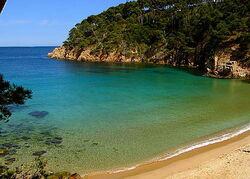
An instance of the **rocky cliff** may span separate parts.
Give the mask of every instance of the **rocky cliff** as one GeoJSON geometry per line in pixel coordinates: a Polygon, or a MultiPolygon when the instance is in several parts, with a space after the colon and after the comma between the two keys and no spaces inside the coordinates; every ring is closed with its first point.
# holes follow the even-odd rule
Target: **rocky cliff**
{"type": "Polygon", "coordinates": [[[242,59],[246,59],[248,62],[250,57],[250,53],[249,48],[243,58],[236,54],[242,53],[241,52],[240,44],[231,44],[217,51],[216,52],[212,59],[210,59],[210,63],[207,64],[206,69],[206,76],[214,77],[219,78],[244,78],[249,79],[250,77],[250,68],[243,61],[242,63],[242,59]]]}
{"type": "MultiPolygon", "coordinates": [[[[133,55],[129,57],[122,54],[118,52],[114,52],[107,54],[99,54],[95,55],[91,53],[92,48],[88,48],[84,50],[79,50],[72,48],[61,46],[62,47],[55,48],[52,52],[48,54],[48,57],[55,59],[68,60],[80,61],[87,62],[100,62],[123,63],[147,63],[162,64],[166,64],[174,66],[185,66],[195,68],[200,68],[195,62],[195,58],[184,59],[178,62],[171,58],[167,57],[163,54],[159,52],[154,55],[149,59],[147,59],[143,56],[137,55],[135,51],[133,55]]],[[[238,61],[236,61],[234,55],[239,50],[239,44],[234,44],[229,47],[223,48],[217,51],[214,56],[205,62],[205,70],[203,69],[205,77],[206,76],[218,78],[250,78],[250,69],[238,61]]],[[[250,53],[248,52],[247,56],[250,57],[250,53]]]]}

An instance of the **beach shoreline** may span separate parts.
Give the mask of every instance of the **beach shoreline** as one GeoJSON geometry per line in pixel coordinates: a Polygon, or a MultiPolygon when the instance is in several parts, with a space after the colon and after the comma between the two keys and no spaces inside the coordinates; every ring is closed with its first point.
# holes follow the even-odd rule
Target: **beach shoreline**
{"type": "MultiPolygon", "coordinates": [[[[231,138],[216,142],[208,145],[202,146],[180,154],[164,160],[158,160],[144,164],[138,166],[132,169],[123,171],[113,172],[100,173],[84,176],[87,178],[95,179],[99,179],[103,178],[108,179],[129,178],[134,179],[168,178],[168,177],[172,178],[176,175],[180,175],[180,173],[183,173],[185,179],[189,174],[184,173],[191,170],[197,170],[200,167],[202,168],[202,165],[208,162],[213,162],[209,165],[214,165],[213,161],[219,158],[222,160],[224,155],[231,154],[231,153],[235,154],[236,151],[243,150],[242,148],[247,146],[250,142],[250,131],[248,130],[244,132],[231,138]]],[[[176,177],[181,179],[181,176],[176,177]]],[[[250,165],[249,170],[250,172],[250,165]]]]}

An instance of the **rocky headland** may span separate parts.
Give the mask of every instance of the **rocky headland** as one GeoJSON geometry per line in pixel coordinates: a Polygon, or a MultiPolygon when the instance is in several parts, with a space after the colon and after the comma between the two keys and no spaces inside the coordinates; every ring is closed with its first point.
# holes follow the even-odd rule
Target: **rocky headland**
{"type": "Polygon", "coordinates": [[[250,48],[249,21],[250,14],[249,6],[241,0],[215,1],[204,3],[197,1],[191,3],[175,1],[171,2],[159,0],[153,2],[149,0],[138,0],[112,7],[100,14],[91,16],[79,23],[69,32],[69,36],[62,46],[54,49],[48,56],[55,59],[74,60],[78,61],[93,62],[132,63],[144,63],[167,64],[173,66],[185,66],[199,69],[206,76],[220,78],[250,78],[250,48]]]}
{"type": "MultiPolygon", "coordinates": [[[[66,60],[80,61],[87,62],[99,62],[122,63],[148,63],[161,64],[165,64],[173,66],[183,66],[200,69],[198,68],[200,67],[196,65],[194,59],[195,58],[181,61],[181,63],[177,63],[172,59],[165,58],[163,54],[161,54],[162,58],[157,58],[145,59],[144,57],[140,56],[127,57],[123,55],[118,52],[114,52],[107,54],[101,54],[95,55],[91,54],[91,48],[83,50],[79,50],[72,48],[72,49],[65,46],[55,48],[50,54],[49,52],[48,57],[55,59],[66,60]]],[[[228,47],[216,52],[214,56],[208,60],[203,69],[205,76],[217,78],[235,78],[250,79],[250,68],[245,66],[239,62],[234,59],[234,53],[237,53],[239,49],[239,44],[235,44],[229,47],[228,47]]],[[[248,51],[248,58],[250,58],[250,54],[248,51]]],[[[156,53],[155,57],[158,55],[156,53]]]]}

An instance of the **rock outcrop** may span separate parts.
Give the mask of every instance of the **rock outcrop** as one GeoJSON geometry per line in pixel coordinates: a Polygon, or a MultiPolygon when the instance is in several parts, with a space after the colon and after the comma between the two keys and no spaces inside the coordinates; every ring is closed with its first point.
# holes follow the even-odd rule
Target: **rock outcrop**
{"type": "Polygon", "coordinates": [[[160,49],[153,55],[150,58],[143,55],[137,55],[139,54],[135,51],[130,52],[131,56],[126,56],[119,52],[114,51],[108,54],[105,54],[101,53],[97,55],[96,54],[92,54],[91,52],[93,48],[88,48],[84,50],[78,50],[70,48],[63,46],[55,48],[50,54],[49,52],[48,57],[55,59],[68,60],[80,61],[89,62],[101,62],[122,63],[145,63],[164,64],[168,64],[174,66],[181,66],[196,67],[196,66],[193,59],[187,59],[189,60],[184,59],[180,61],[177,62],[173,57],[167,58],[164,53],[162,53],[160,49]]]}
{"type": "Polygon", "coordinates": [[[126,56],[119,54],[121,53],[114,52],[107,54],[103,54],[95,55],[91,54],[91,52],[92,48],[84,49],[86,50],[80,51],[75,49],[71,49],[64,46],[60,46],[62,47],[55,48],[52,52],[48,54],[48,57],[55,59],[59,59],[72,60],[90,62],[120,62],[124,63],[141,62],[142,60],[141,58],[129,57],[124,57],[126,56]]]}
{"type": "MultiPolygon", "coordinates": [[[[231,45],[221,49],[215,53],[214,57],[212,61],[212,65],[208,66],[206,70],[207,70],[206,76],[221,78],[249,78],[250,76],[250,68],[249,68],[238,61],[238,59],[235,59],[234,54],[238,51],[240,50],[240,44],[233,44],[231,45]]],[[[250,53],[248,51],[247,57],[245,58],[250,58],[250,53]]]]}
{"type": "MultiPolygon", "coordinates": [[[[159,51],[149,58],[144,58],[144,56],[139,56],[135,50],[130,57],[123,55],[118,52],[114,52],[107,54],[103,54],[101,53],[97,55],[91,53],[92,48],[88,48],[84,50],[79,50],[72,48],[61,46],[62,47],[55,48],[52,52],[48,54],[48,57],[55,59],[70,60],[89,62],[100,62],[123,63],[149,63],[162,64],[166,64],[174,66],[185,66],[195,68],[200,68],[195,62],[194,58],[179,60],[178,62],[173,58],[164,56],[164,54],[159,51]]],[[[201,69],[206,73],[203,75],[216,78],[250,78],[250,68],[244,66],[238,61],[233,58],[233,53],[239,50],[239,44],[234,44],[229,47],[223,48],[220,50],[218,50],[212,58],[210,57],[208,61],[205,65],[205,69],[201,69]]]]}

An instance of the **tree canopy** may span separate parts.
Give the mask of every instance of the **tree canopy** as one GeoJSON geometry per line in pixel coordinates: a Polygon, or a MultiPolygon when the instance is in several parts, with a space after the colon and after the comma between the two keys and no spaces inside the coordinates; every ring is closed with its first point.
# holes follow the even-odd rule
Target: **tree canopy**
{"type": "MultiPolygon", "coordinates": [[[[91,47],[93,48],[92,53],[109,53],[115,51],[127,56],[131,55],[130,51],[136,51],[138,56],[139,55],[146,59],[150,58],[159,52],[164,53],[166,59],[174,60],[177,64],[186,59],[186,63],[188,63],[188,59],[193,58],[196,65],[202,67],[207,59],[214,54],[216,50],[224,44],[238,42],[243,43],[241,52],[247,52],[249,50],[250,8],[250,0],[139,0],[137,1],[132,1],[110,8],[106,11],[98,15],[94,15],[89,17],[78,24],[70,31],[68,39],[63,44],[70,48],[76,48],[82,50],[91,47]]],[[[243,53],[239,59],[245,65],[250,66],[250,59],[243,53]]]]}
{"type": "Polygon", "coordinates": [[[29,90],[24,89],[22,86],[17,86],[14,84],[10,84],[10,82],[4,80],[3,76],[1,74],[0,77],[0,120],[6,120],[11,116],[10,105],[19,105],[24,104],[25,100],[26,100],[32,97],[31,95],[33,93],[29,90]]]}

